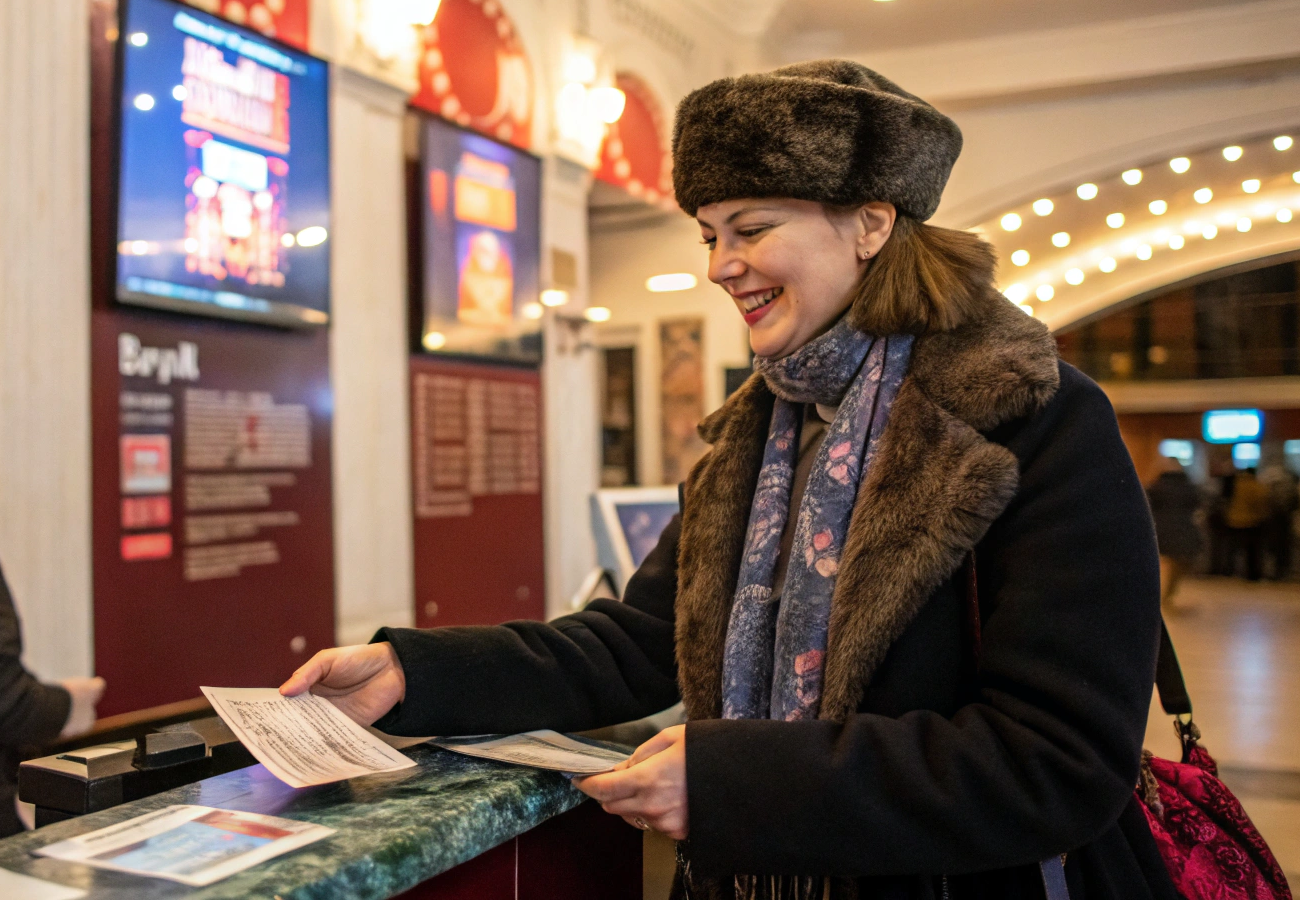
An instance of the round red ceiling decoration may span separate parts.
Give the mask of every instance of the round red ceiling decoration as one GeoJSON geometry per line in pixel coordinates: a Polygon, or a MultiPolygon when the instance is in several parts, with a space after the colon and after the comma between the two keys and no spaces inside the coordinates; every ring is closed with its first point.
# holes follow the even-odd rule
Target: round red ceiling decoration
{"type": "Polygon", "coordinates": [[[596,174],[597,178],[623,188],[633,195],[651,204],[672,207],[671,150],[668,141],[668,131],[661,105],[643,80],[629,73],[618,73],[615,85],[626,94],[626,104],[622,117],[610,127],[602,148],[600,166],[596,174]]]}
{"type": "Polygon", "coordinates": [[[531,144],[534,91],[532,73],[517,31],[497,0],[442,0],[435,22],[422,31],[419,65],[419,89],[411,103],[469,128],[523,148],[531,144]]]}
{"type": "Polygon", "coordinates": [[[189,4],[206,12],[220,16],[236,24],[253,29],[269,37],[275,38],[305,51],[308,47],[309,0],[186,0],[189,4]]]}

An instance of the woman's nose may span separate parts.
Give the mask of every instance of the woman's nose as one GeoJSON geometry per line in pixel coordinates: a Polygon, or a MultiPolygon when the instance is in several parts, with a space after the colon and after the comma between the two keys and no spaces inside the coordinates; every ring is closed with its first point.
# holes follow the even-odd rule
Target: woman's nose
{"type": "Polygon", "coordinates": [[[735,278],[743,273],[745,269],[745,263],[737,252],[719,245],[710,254],[708,273],[709,280],[721,286],[727,280],[735,278]]]}

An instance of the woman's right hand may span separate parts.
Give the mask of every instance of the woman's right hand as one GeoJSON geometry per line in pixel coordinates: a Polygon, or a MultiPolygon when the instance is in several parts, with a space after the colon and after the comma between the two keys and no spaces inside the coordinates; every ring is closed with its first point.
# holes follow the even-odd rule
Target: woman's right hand
{"type": "Polygon", "coordinates": [[[336,648],[320,651],[296,671],[279,689],[282,696],[295,696],[307,691],[326,698],[352,719],[362,725],[371,725],[405,697],[405,678],[401,663],[389,642],[382,642],[336,648]]]}

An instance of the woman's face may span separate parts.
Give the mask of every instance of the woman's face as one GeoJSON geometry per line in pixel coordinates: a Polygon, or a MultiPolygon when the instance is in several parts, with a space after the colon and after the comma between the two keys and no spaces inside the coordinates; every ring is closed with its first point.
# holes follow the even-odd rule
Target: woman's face
{"type": "Polygon", "coordinates": [[[699,208],[696,216],[704,242],[709,248],[709,279],[726,289],[749,328],[751,346],[756,355],[781,359],[829,329],[849,305],[870,256],[874,256],[888,238],[896,215],[892,204],[872,203],[851,211],[832,210],[817,202],[782,198],[729,200],[699,208]]]}

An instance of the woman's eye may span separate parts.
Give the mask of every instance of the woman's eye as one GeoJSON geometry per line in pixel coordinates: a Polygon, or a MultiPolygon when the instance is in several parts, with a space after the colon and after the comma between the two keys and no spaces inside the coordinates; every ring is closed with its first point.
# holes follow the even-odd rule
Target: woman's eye
{"type": "Polygon", "coordinates": [[[739,230],[738,233],[745,238],[751,238],[757,236],[767,230],[767,225],[754,228],[739,230]]]}
{"type": "Polygon", "coordinates": [[[707,237],[701,239],[700,243],[707,246],[711,249],[716,245],[716,237],[707,237]]]}

